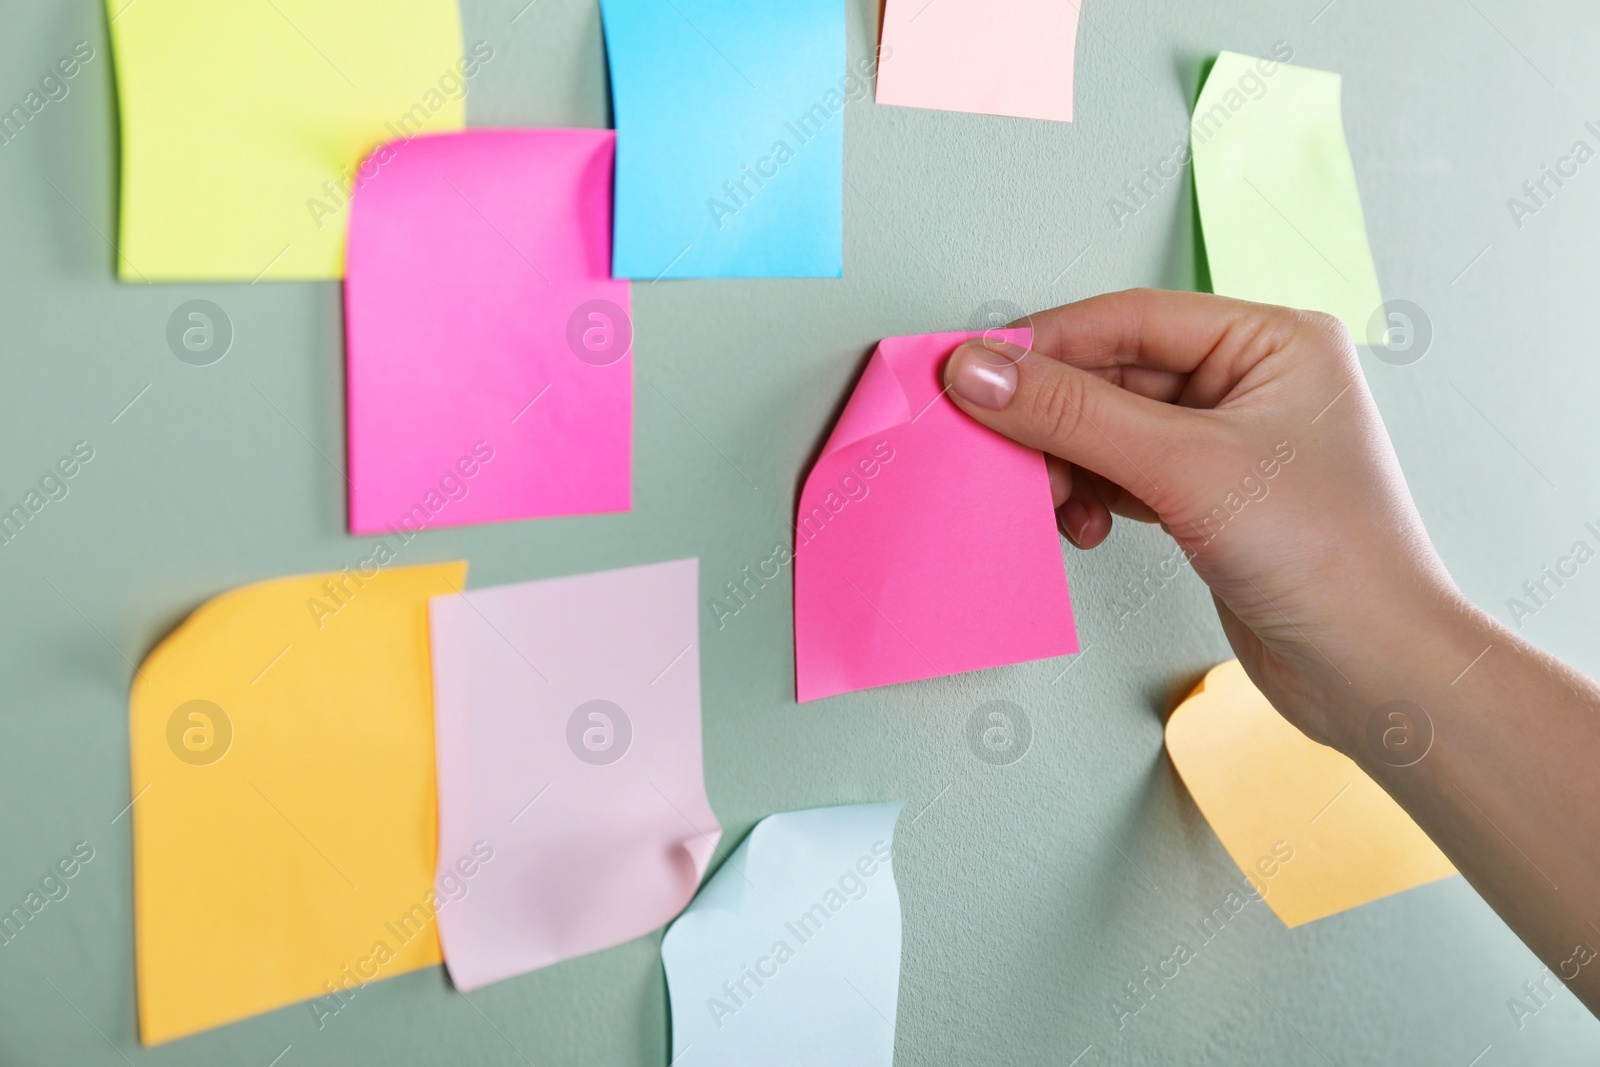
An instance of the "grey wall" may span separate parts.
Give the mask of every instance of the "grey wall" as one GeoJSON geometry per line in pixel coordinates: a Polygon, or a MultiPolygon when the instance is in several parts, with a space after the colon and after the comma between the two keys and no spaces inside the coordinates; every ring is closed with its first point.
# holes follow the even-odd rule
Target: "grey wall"
{"type": "MultiPolygon", "coordinates": [[[[1035,308],[1130,285],[1194,285],[1191,189],[1176,182],[1119,230],[1106,199],[1183,137],[1199,63],[1220,48],[1258,53],[1286,39],[1302,63],[1343,72],[1347,127],[1384,291],[1427,309],[1437,340],[1420,364],[1366,367],[1431,531],[1468,594],[1509,621],[1506,599],[1600,518],[1594,294],[1600,283],[1600,161],[1518,230],[1504,201],[1600,118],[1600,17],[1579,0],[1553,0],[1534,12],[1505,0],[1445,4],[1239,0],[1183,5],[1089,0],[1078,42],[1077,121],[1069,126],[851,104],[846,155],[846,279],[638,285],[636,500],[631,514],[428,533],[415,559],[470,558],[474,586],[699,555],[708,593],[784,536],[799,477],[874,340],[885,335],[957,328],[990,299],[1035,308]]],[[[665,1064],[667,1007],[654,937],[460,997],[437,968],[374,985],[321,1031],[302,1005],[146,1053],[136,1045],[128,819],[126,696],[134,662],[204,598],[254,579],[347,565],[362,551],[343,531],[342,477],[321,456],[343,457],[340,290],[333,284],[135,287],[113,282],[115,100],[101,9],[93,0],[0,0],[0,99],[7,107],[80,38],[98,51],[71,91],[0,152],[0,494],[7,507],[79,438],[97,457],[0,558],[0,901],[10,905],[74,840],[92,841],[97,858],[0,956],[0,1062],[262,1064],[373,1063],[665,1064]],[[193,296],[221,303],[238,331],[231,354],[207,369],[180,364],[162,339],[169,312],[193,296]]],[[[1566,993],[1518,1030],[1505,1003],[1541,967],[1459,878],[1289,932],[1259,905],[1245,912],[1146,1009],[1119,1030],[1108,998],[1222,897],[1236,875],[1161,754],[1161,714],[1204,668],[1229,655],[1204,591],[1188,576],[1118,629],[1120,589],[1168,551],[1158,531],[1131,528],[1067,562],[1086,652],[1069,671],[1054,661],[796,706],[792,700],[790,591],[775,585],[719,632],[706,616],[702,643],[708,788],[733,840],[770,811],[904,797],[896,866],[906,915],[898,1062],[1038,1065],[1093,1064],[1574,1064],[1595,1061],[1600,1029],[1566,993]],[[980,763],[962,739],[967,714],[996,697],[1024,705],[1036,729],[1031,752],[1010,767],[980,763]]],[[[595,0],[522,0],[464,0],[467,35],[497,48],[469,101],[472,124],[606,124],[608,112],[595,0]]],[[[1600,564],[1593,564],[1524,626],[1527,636],[1600,672],[1600,564]]],[[[877,3],[848,0],[852,52],[872,47],[877,3]]]]}

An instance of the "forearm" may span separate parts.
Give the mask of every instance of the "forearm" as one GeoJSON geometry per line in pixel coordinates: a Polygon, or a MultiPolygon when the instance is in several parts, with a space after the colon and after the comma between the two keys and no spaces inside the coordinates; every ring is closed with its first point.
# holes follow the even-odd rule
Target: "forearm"
{"type": "Polygon", "coordinates": [[[1352,756],[1407,810],[1518,934],[1600,1015],[1600,946],[1600,688],[1532,647],[1462,600],[1428,540],[1347,331],[1329,317],[1194,294],[1135,291],[1103,296],[1031,317],[1034,350],[971,342],[956,350],[944,372],[952,401],[978,422],[1052,458],[1052,496],[1074,541],[1085,547],[1105,537],[1112,514],[1157,519],[1177,536],[1216,598],[1225,633],[1254,681],[1292,725],[1352,756]]]}
{"type": "Polygon", "coordinates": [[[1600,775],[1600,686],[1529,644],[1482,613],[1463,605],[1417,622],[1411,641],[1374,648],[1351,680],[1367,709],[1364,722],[1347,719],[1338,744],[1405,808],[1491,906],[1592,1011],[1600,1008],[1600,775]],[[1424,756],[1415,745],[1424,740],[1430,722],[1433,738],[1424,756]],[[1423,716],[1402,705],[1385,707],[1392,700],[1410,701],[1423,716]]]}

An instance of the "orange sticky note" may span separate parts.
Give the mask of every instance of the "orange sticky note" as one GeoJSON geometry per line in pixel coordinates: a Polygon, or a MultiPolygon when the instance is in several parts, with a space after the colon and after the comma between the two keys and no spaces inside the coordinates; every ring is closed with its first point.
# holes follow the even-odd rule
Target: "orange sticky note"
{"type": "Polygon", "coordinates": [[[1173,713],[1166,727],[1166,749],[1189,791],[1226,850],[1279,918],[1290,928],[1457,873],[1449,861],[1392,798],[1349,758],[1304,736],[1277,713],[1235,659],[1212,669],[1194,692],[1173,713]]]}
{"type": "Polygon", "coordinates": [[[360,984],[441,962],[434,883],[437,824],[427,600],[463,588],[466,563],[387,567],[394,551],[380,541],[371,556],[346,572],[279,579],[232,590],[201,606],[145,659],[130,696],[136,951],[141,1040],[153,1045],[308,998],[324,998],[329,1012],[360,984]]]}

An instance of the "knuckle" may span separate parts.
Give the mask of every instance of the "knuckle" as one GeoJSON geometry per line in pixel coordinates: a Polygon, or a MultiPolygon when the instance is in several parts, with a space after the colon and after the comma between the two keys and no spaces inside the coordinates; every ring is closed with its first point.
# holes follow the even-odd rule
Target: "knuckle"
{"type": "Polygon", "coordinates": [[[1086,418],[1087,392],[1084,381],[1076,374],[1064,373],[1053,376],[1051,383],[1033,392],[1030,417],[1047,441],[1066,442],[1076,439],[1081,432],[1086,418]]]}
{"type": "Polygon", "coordinates": [[[1327,373],[1344,380],[1361,379],[1360,360],[1353,337],[1343,320],[1331,314],[1318,311],[1298,311],[1293,313],[1296,318],[1298,328],[1315,341],[1320,349],[1318,363],[1327,373]]]}
{"type": "Polygon", "coordinates": [[[1353,347],[1352,339],[1347,328],[1342,320],[1331,314],[1319,311],[1297,311],[1293,313],[1301,327],[1309,333],[1322,339],[1333,343],[1342,349],[1353,347]]]}

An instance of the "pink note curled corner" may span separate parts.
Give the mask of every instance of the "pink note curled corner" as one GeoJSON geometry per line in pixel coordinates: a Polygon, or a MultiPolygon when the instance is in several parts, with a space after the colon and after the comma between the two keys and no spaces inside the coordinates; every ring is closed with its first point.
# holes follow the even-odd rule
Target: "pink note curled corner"
{"type": "Polygon", "coordinates": [[[720,839],[721,827],[706,798],[702,765],[698,647],[698,564],[689,560],[477,590],[430,600],[439,797],[438,920],[446,964],[455,986],[464,991],[627,941],[663,926],[689,903],[720,839]]]}
{"type": "Polygon", "coordinates": [[[350,529],[359,534],[628,510],[631,496],[632,357],[629,283],[610,278],[613,131],[574,129],[473,130],[390,142],[371,154],[355,174],[346,275],[350,529]]]}
{"type": "MultiPolygon", "coordinates": [[[[967,417],[943,394],[942,364],[958,344],[983,333],[947,333],[883,339],[802,490],[794,556],[797,699],[803,702],[850,691],[1075,653],[1079,649],[1043,456],[993,433],[967,417]]],[[[1027,347],[1031,330],[996,331],[1001,338],[1027,347]]]]}

